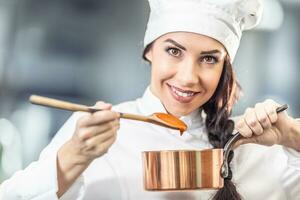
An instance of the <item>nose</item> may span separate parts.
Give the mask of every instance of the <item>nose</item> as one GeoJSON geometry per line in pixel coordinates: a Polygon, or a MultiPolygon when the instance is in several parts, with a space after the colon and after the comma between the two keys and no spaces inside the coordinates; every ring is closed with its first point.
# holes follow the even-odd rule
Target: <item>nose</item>
{"type": "Polygon", "coordinates": [[[182,84],[182,86],[188,87],[192,86],[196,84],[199,84],[200,80],[200,79],[197,68],[198,68],[197,62],[192,60],[193,59],[187,59],[179,65],[176,76],[180,84],[182,84]]]}

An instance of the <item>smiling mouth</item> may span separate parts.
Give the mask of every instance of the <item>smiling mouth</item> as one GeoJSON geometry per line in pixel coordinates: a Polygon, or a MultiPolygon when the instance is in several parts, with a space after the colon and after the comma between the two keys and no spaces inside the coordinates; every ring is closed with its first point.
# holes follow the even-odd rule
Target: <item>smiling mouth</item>
{"type": "Polygon", "coordinates": [[[173,96],[176,100],[182,103],[188,103],[193,100],[193,99],[196,95],[200,93],[201,92],[196,92],[189,90],[184,90],[171,85],[167,84],[170,89],[173,96]]]}

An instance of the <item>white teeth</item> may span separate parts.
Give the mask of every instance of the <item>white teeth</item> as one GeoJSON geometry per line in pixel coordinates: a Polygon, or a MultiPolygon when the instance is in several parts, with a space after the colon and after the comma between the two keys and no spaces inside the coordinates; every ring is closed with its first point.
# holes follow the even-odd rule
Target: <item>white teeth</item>
{"type": "Polygon", "coordinates": [[[194,95],[194,92],[182,92],[177,90],[176,88],[172,87],[171,86],[172,91],[176,93],[178,96],[185,97],[189,97],[194,95]]]}

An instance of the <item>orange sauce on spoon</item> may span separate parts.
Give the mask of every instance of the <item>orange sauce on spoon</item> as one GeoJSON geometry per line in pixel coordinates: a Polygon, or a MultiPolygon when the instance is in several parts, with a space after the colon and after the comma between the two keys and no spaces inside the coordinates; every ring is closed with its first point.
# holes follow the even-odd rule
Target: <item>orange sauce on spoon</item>
{"type": "Polygon", "coordinates": [[[155,113],[154,115],[160,119],[161,120],[168,124],[170,126],[176,128],[180,131],[180,135],[182,135],[185,130],[186,132],[187,126],[183,121],[182,121],[176,117],[172,115],[164,113],[155,113]]]}

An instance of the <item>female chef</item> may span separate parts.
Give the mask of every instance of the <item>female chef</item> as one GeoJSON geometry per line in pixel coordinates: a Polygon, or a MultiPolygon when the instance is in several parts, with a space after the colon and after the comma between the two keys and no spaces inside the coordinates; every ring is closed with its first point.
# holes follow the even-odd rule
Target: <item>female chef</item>
{"type": "Polygon", "coordinates": [[[143,189],[141,152],[147,150],[182,149],[204,149],[223,146],[233,132],[234,124],[229,118],[238,91],[232,64],[237,51],[243,30],[250,29],[257,24],[261,14],[261,4],[256,0],[224,0],[220,1],[202,0],[149,0],[151,11],[144,40],[144,58],[151,64],[151,82],[142,97],[130,102],[126,102],[113,107],[109,104],[99,101],[96,106],[104,110],[92,114],[76,113],[69,119],[42,153],[39,160],[33,163],[23,171],[17,173],[1,186],[0,198],[7,200],[26,200],[83,199],[87,200],[98,199],[209,199],[268,199],[276,200],[291,199],[300,199],[300,123],[285,112],[278,114],[275,111],[279,104],[271,100],[267,100],[248,109],[235,123],[235,128],[246,138],[239,142],[231,163],[231,175],[226,182],[226,188],[223,193],[210,190],[175,192],[148,192],[143,189]],[[166,112],[177,116],[187,124],[188,130],[181,137],[176,131],[146,123],[120,119],[116,111],[148,115],[157,112],[166,112]],[[231,182],[231,177],[237,188],[231,182]]]}

